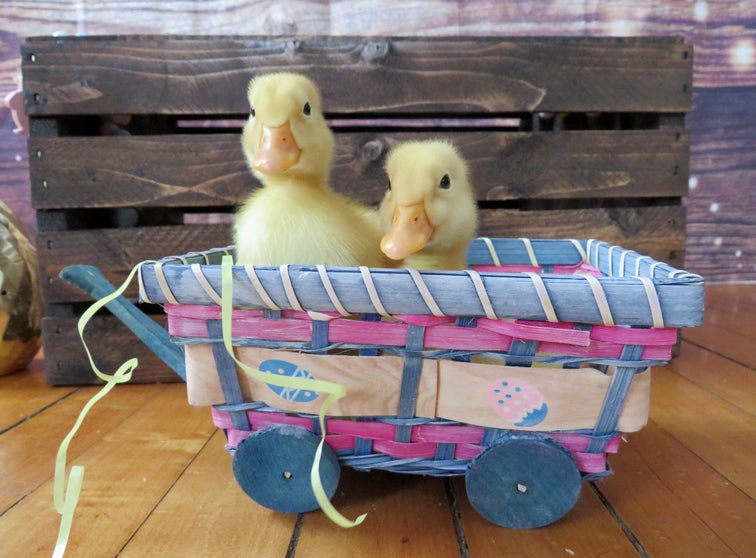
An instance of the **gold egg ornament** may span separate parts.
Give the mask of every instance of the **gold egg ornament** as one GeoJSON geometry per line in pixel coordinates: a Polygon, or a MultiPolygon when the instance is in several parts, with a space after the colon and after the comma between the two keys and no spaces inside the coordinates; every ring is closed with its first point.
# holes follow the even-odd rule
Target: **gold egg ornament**
{"type": "Polygon", "coordinates": [[[42,309],[38,276],[36,251],[27,232],[8,206],[0,200],[0,376],[23,370],[35,356],[41,345],[41,325],[42,309]]]}

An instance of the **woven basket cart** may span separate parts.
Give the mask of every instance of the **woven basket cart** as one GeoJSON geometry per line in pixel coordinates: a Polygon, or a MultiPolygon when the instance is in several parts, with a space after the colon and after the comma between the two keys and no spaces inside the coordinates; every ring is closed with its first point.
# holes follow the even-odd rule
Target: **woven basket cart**
{"type": "MultiPolygon", "coordinates": [[[[648,419],[651,366],[667,363],[677,339],[677,328],[701,325],[703,313],[704,279],[640,254],[596,240],[478,239],[468,249],[469,270],[429,271],[308,266],[233,266],[231,341],[236,359],[266,374],[329,381],[346,387],[346,394],[328,410],[319,476],[329,498],[336,490],[341,466],[437,476],[464,475],[469,499],[479,513],[494,524],[514,528],[530,528],[549,524],[566,514],[578,500],[582,480],[608,475],[607,454],[618,451],[621,433],[640,430],[648,419]]],[[[224,345],[221,321],[223,255],[234,253],[232,247],[166,258],[141,267],[139,276],[141,301],[164,305],[171,341],[184,349],[189,403],[211,406],[214,423],[226,433],[234,474],[242,489],[259,504],[278,511],[297,513],[318,508],[308,475],[322,433],[318,416],[324,395],[310,389],[295,389],[257,381],[240,370],[224,345]]]]}

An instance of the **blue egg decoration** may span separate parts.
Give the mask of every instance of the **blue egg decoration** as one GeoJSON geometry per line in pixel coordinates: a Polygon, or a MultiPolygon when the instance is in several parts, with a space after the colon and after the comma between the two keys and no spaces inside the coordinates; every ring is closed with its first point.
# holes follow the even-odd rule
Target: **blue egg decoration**
{"type": "Polygon", "coordinates": [[[519,422],[514,424],[515,426],[522,427],[527,427],[534,426],[540,423],[545,419],[548,412],[548,406],[544,403],[540,408],[534,409],[527,413],[525,417],[519,422]]]}
{"type": "MultiPolygon", "coordinates": [[[[263,361],[259,367],[260,371],[280,376],[312,380],[314,377],[306,370],[297,365],[283,360],[272,359],[263,361]]],[[[272,384],[265,384],[278,396],[289,401],[301,403],[309,402],[318,398],[320,394],[313,390],[279,386],[272,384]]]]}

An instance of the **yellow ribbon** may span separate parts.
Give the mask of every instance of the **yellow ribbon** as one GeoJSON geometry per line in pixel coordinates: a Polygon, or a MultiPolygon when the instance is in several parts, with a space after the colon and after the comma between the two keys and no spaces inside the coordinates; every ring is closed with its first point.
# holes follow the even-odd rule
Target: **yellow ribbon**
{"type": "Polygon", "coordinates": [[[320,474],[320,462],[326,435],[325,418],[328,410],[333,404],[346,395],[347,391],[345,385],[330,382],[311,379],[276,376],[266,374],[243,363],[236,358],[231,339],[233,276],[232,269],[233,261],[231,255],[224,255],[222,261],[222,323],[223,339],[226,350],[243,372],[247,374],[254,379],[263,383],[284,387],[313,391],[328,394],[319,411],[319,422],[322,435],[314,457],[311,473],[311,485],[318,504],[329,519],[343,528],[349,528],[362,524],[367,514],[363,514],[353,521],[348,519],[338,512],[329,500],[322,485],[320,474]]]}
{"type": "Polygon", "coordinates": [[[53,558],[61,558],[65,552],[73,521],[74,512],[78,502],[83,481],[84,466],[72,466],[67,484],[65,478],[67,453],[70,443],[92,407],[118,384],[130,381],[133,371],[138,365],[138,358],[133,358],[121,365],[113,375],[105,374],[98,369],[82,334],[87,324],[97,311],[116,298],[123,294],[141,265],[148,262],[141,262],[133,268],[124,282],[117,290],[95,302],[83,313],[78,322],[78,332],[93,371],[106,384],[83,407],[74,425],[60,445],[56,456],[54,482],[54,503],[56,510],[61,516],[61,522],[55,548],[53,554],[53,558]]]}

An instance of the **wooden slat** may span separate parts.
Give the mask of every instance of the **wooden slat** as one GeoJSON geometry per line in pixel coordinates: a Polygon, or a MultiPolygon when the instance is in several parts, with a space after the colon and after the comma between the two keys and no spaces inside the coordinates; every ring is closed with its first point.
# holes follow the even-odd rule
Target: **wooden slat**
{"type": "MultiPolygon", "coordinates": [[[[751,414],[756,416],[756,400],[753,396],[751,383],[754,375],[754,370],[746,367],[709,349],[684,341],[681,346],[680,354],[668,364],[668,368],[683,377],[734,405],[751,414]]],[[[691,333],[700,329],[704,331],[710,331],[709,327],[704,328],[683,329],[684,340],[691,333]]],[[[704,316],[704,324],[709,311],[707,301],[704,316]]],[[[744,341],[741,337],[736,340],[749,346],[751,341],[744,341]]],[[[724,354],[729,354],[728,347],[723,347],[724,354]]],[[[756,335],[752,335],[749,339],[755,339],[756,335]]]]}
{"type": "MultiPolygon", "coordinates": [[[[231,241],[230,225],[209,225],[142,227],[98,230],[74,231],[55,233],[40,233],[37,237],[41,281],[43,289],[43,299],[47,304],[74,301],[92,301],[87,294],[58,277],[60,270],[67,265],[80,264],[96,265],[115,286],[119,286],[126,278],[132,267],[141,261],[158,259],[165,256],[229,245],[231,241]]],[[[126,292],[126,296],[136,299],[138,289],[135,280],[126,292]]]]}
{"type": "Polygon", "coordinates": [[[584,482],[580,497],[574,508],[557,522],[537,529],[523,530],[504,529],[486,521],[471,506],[465,491],[464,478],[455,478],[453,482],[465,535],[471,556],[483,558],[497,558],[503,556],[607,556],[627,558],[638,557],[637,552],[596,496],[584,482]]]}
{"type": "MultiPolygon", "coordinates": [[[[230,245],[231,241],[230,225],[226,224],[170,226],[72,231],[38,234],[37,241],[40,258],[40,274],[44,300],[47,304],[90,300],[87,295],[58,277],[60,270],[67,265],[88,263],[97,266],[114,285],[121,285],[131,267],[140,261],[230,245]]],[[[549,238],[597,238],[636,251],[681,268],[684,255],[685,209],[678,206],[657,206],[602,209],[589,209],[537,211],[495,210],[487,209],[480,211],[480,234],[495,237],[543,237],[546,230],[549,238]]],[[[126,296],[136,299],[137,287],[135,282],[126,292],[126,296]]]]}
{"type": "MultiPolygon", "coordinates": [[[[480,200],[551,199],[680,196],[687,194],[688,138],[683,132],[673,130],[599,131],[548,133],[466,132],[456,131],[403,133],[382,131],[359,133],[339,133],[331,182],[336,190],[371,203],[380,202],[388,183],[383,167],[387,151],[398,142],[431,137],[447,137],[457,145],[470,166],[480,200]]],[[[239,205],[258,183],[248,170],[237,134],[196,135],[36,138],[30,138],[32,203],[38,209],[138,206],[169,207],[206,207],[239,205]]]]}
{"type": "Polygon", "coordinates": [[[3,396],[0,400],[0,433],[26,420],[41,408],[45,408],[73,392],[71,388],[57,390],[46,390],[44,375],[33,373],[44,370],[44,360],[40,355],[29,364],[25,372],[0,377],[0,392],[3,396]]]}
{"type": "MultiPolygon", "coordinates": [[[[753,433],[756,429],[756,419],[753,415],[688,381],[680,381],[678,376],[665,367],[654,369],[652,394],[651,418],[662,428],[688,447],[753,500],[756,495],[756,464],[752,458],[753,433]]],[[[746,384],[745,389],[753,389],[746,384]]]]}
{"type": "MultiPolygon", "coordinates": [[[[39,406],[34,420],[24,421],[3,435],[3,459],[0,465],[0,516],[52,477],[58,445],[73,425],[81,409],[100,388],[90,387],[81,389],[72,394],[60,389],[50,390],[57,398],[57,403],[47,407],[39,406]]],[[[98,425],[94,428],[85,428],[72,442],[68,454],[69,460],[76,460],[85,451],[98,443],[130,416],[156,396],[156,390],[143,386],[130,387],[112,392],[102,405],[95,406],[88,418],[88,424],[98,425]]],[[[21,405],[22,399],[9,392],[7,399],[21,405]]],[[[48,497],[45,493],[45,503],[53,510],[52,492],[48,497]]]]}
{"type": "MultiPolygon", "coordinates": [[[[105,436],[92,427],[89,434],[98,441],[69,462],[86,467],[81,495],[76,512],[68,548],[69,555],[91,555],[116,556],[211,436],[214,428],[206,410],[192,409],[184,404],[185,395],[183,385],[160,386],[158,391],[137,413],[133,413],[105,436]]],[[[60,517],[54,509],[52,498],[52,480],[48,480],[33,493],[33,497],[24,499],[1,517],[0,532],[4,549],[22,549],[25,556],[52,555],[60,517]],[[35,528],[28,528],[33,516],[35,528]]],[[[82,401],[68,405],[71,413],[79,413],[82,401]]],[[[43,435],[38,439],[55,448],[47,436],[43,435]]],[[[118,410],[108,409],[106,400],[101,402],[102,409],[112,413],[118,410]]],[[[51,457],[47,462],[49,476],[53,463],[51,457]]],[[[62,424],[68,429],[72,424],[72,419],[62,424]]],[[[123,386],[116,390],[131,389],[123,386]]]]}
{"type": "Polygon", "coordinates": [[[331,522],[321,513],[305,514],[296,549],[296,556],[331,558],[337,556],[459,556],[460,552],[453,529],[452,514],[447,501],[444,480],[440,478],[392,474],[380,471],[365,473],[344,468],[333,503],[340,512],[352,520],[366,511],[368,515],[362,526],[347,530],[342,529],[331,522]]]}
{"type": "Polygon", "coordinates": [[[231,471],[231,456],[224,449],[225,438],[222,432],[217,431],[204,447],[129,542],[120,557],[169,556],[234,556],[240,553],[249,556],[284,556],[289,545],[297,515],[277,513],[259,506],[246,495],[237,484],[231,471]]]}
{"type": "Polygon", "coordinates": [[[745,494],[709,465],[676,436],[671,435],[652,420],[644,430],[628,437],[628,443],[623,444],[617,456],[613,456],[612,463],[615,474],[599,482],[597,486],[650,556],[682,556],[694,558],[750,556],[756,544],[754,530],[750,527],[756,519],[752,498],[745,494]]]}
{"type": "MultiPolygon", "coordinates": [[[[139,365],[133,372],[132,383],[178,382],[182,380],[149,349],[136,338],[134,334],[113,316],[106,314],[92,319],[85,329],[85,338],[98,368],[106,374],[112,374],[126,361],[135,357],[139,359],[139,365]]],[[[101,383],[92,370],[77,331],[78,318],[45,317],[42,321],[43,342],[45,351],[46,381],[52,385],[80,385],[101,383]]],[[[153,317],[160,323],[165,323],[165,316],[160,315],[153,317]]]]}
{"type": "Polygon", "coordinates": [[[317,80],[333,112],[390,112],[437,113],[441,111],[480,113],[548,110],[561,111],[636,111],[685,112],[690,108],[692,56],[690,47],[679,39],[556,38],[443,38],[290,38],[232,37],[139,37],[104,37],[35,38],[26,40],[22,54],[27,110],[33,116],[60,114],[244,114],[248,109],[244,91],[251,74],[283,69],[304,71],[317,80]]]}

